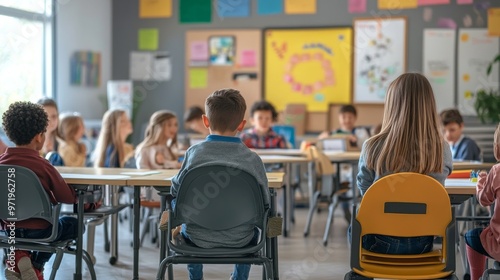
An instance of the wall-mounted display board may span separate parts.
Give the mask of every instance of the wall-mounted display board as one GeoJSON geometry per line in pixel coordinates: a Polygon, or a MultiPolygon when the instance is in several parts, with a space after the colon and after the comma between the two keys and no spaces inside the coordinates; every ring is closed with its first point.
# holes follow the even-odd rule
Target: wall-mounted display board
{"type": "Polygon", "coordinates": [[[389,84],[397,77],[406,71],[406,52],[407,30],[407,19],[404,17],[391,17],[387,19],[362,18],[354,20],[354,94],[353,103],[384,103],[386,92],[389,84]]]}
{"type": "Polygon", "coordinates": [[[327,112],[330,104],[335,103],[347,104],[351,102],[352,44],[352,29],[348,27],[326,27],[324,28],[306,28],[264,29],[264,36],[264,87],[265,99],[270,102],[280,111],[284,110],[287,104],[294,103],[307,104],[307,112],[327,112]]]}
{"type": "Polygon", "coordinates": [[[192,30],[186,32],[185,59],[185,109],[195,105],[204,108],[205,98],[216,90],[224,88],[234,88],[239,90],[244,97],[248,108],[262,97],[261,86],[261,44],[262,34],[261,30],[240,29],[238,30],[192,30]]]}
{"type": "Polygon", "coordinates": [[[486,74],[488,65],[500,51],[499,37],[488,36],[488,29],[459,29],[458,42],[458,74],[457,78],[458,90],[458,108],[463,115],[477,115],[474,106],[474,93],[481,89],[498,89],[498,64],[494,65],[490,77],[486,74]]]}

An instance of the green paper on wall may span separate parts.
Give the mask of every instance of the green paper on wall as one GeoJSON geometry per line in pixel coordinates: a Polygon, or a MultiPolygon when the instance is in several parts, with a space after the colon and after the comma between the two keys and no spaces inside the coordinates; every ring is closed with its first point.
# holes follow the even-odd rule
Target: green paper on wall
{"type": "Polygon", "coordinates": [[[154,51],[158,49],[158,38],[159,34],[158,29],[152,28],[150,29],[139,29],[138,40],[138,49],[141,50],[149,50],[154,51]]]}
{"type": "Polygon", "coordinates": [[[180,0],[180,6],[179,4],[180,13],[180,23],[210,23],[211,19],[212,11],[211,0],[180,0]]]}
{"type": "Polygon", "coordinates": [[[189,70],[190,82],[190,88],[195,89],[199,88],[197,89],[205,88],[207,87],[208,73],[207,69],[201,68],[194,68],[189,70]]]}

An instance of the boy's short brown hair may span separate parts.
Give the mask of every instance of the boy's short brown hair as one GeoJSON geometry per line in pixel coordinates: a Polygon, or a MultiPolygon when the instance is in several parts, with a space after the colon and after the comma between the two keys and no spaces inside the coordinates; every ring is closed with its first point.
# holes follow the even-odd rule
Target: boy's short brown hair
{"type": "Polygon", "coordinates": [[[355,116],[357,116],[357,113],[356,108],[352,105],[345,105],[341,106],[341,107],[339,111],[339,114],[350,113],[351,113],[355,116]]]}
{"type": "Polygon", "coordinates": [[[463,119],[460,113],[457,109],[447,109],[449,110],[445,110],[440,113],[441,120],[443,125],[445,126],[452,123],[456,123],[460,125],[464,123],[463,119]]]}
{"type": "Polygon", "coordinates": [[[239,124],[243,121],[246,109],[246,104],[245,100],[238,90],[232,89],[221,89],[214,92],[206,98],[205,107],[206,115],[210,122],[210,129],[219,132],[234,131],[238,128],[239,124]]]}

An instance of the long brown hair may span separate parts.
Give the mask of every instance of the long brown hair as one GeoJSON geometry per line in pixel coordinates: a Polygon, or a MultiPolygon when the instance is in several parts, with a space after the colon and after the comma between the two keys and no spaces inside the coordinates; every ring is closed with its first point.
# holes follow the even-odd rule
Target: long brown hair
{"type": "Polygon", "coordinates": [[[366,163],[368,168],[375,170],[380,175],[386,172],[395,173],[405,171],[426,174],[443,171],[443,147],[444,141],[439,126],[439,119],[436,110],[435,98],[430,83],[423,75],[416,73],[406,73],[395,79],[389,86],[385,100],[384,114],[381,132],[367,140],[365,147],[366,163]]]}
{"type": "MultiPolygon", "coordinates": [[[[141,150],[144,148],[159,144],[159,141],[163,135],[163,130],[166,122],[172,119],[175,119],[176,117],[175,113],[167,110],[161,110],[154,113],[151,117],[145,133],[145,137],[143,141],[137,146],[136,150],[136,154],[140,154],[141,150]]],[[[175,135],[168,146],[167,143],[160,143],[166,145],[170,153],[172,159],[177,159],[176,155],[171,151],[171,147],[175,146],[177,143],[177,135],[175,135]]]]}
{"type": "Polygon", "coordinates": [[[122,117],[126,114],[124,110],[115,109],[106,112],[103,117],[101,130],[98,139],[96,146],[95,152],[95,156],[94,167],[103,167],[105,162],[106,154],[106,150],[109,145],[113,145],[115,148],[111,157],[116,157],[117,155],[121,167],[123,167],[125,155],[124,148],[124,143],[121,138],[120,127],[120,121],[122,117]]]}

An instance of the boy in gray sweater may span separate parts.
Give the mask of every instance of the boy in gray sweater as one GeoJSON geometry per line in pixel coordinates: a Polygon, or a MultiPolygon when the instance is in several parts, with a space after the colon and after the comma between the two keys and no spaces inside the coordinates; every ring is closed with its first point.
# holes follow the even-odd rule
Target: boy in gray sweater
{"type": "MultiPolygon", "coordinates": [[[[258,155],[247,148],[236,134],[244,128],[246,121],[244,117],[246,109],[246,102],[238,90],[230,89],[222,89],[214,92],[206,99],[205,107],[206,115],[202,116],[204,125],[209,129],[210,133],[204,141],[190,147],[186,152],[180,171],[172,180],[171,194],[176,197],[182,182],[187,172],[194,168],[202,166],[221,165],[241,169],[254,176],[262,189],[265,204],[268,208],[270,201],[270,197],[265,169],[262,161],[258,155]]],[[[217,231],[209,230],[194,224],[182,224],[181,233],[185,239],[202,248],[225,247],[243,247],[251,243],[256,243],[258,234],[251,224],[243,225],[224,231],[217,231]]],[[[250,264],[237,264],[231,277],[232,280],[244,280],[248,279],[250,264]]],[[[198,280],[203,279],[203,266],[199,264],[188,264],[188,269],[190,280],[198,280]]]]}

